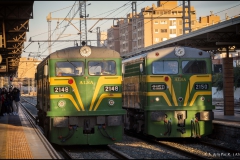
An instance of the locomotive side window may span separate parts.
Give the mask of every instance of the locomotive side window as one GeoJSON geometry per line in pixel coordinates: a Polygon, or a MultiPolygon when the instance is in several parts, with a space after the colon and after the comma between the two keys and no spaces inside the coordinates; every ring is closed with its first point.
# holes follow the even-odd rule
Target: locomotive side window
{"type": "Polygon", "coordinates": [[[107,60],[109,61],[89,61],[88,65],[89,75],[115,75],[116,73],[116,62],[111,60],[107,60]]]}
{"type": "Polygon", "coordinates": [[[177,74],[178,72],[178,62],[176,61],[165,60],[163,61],[156,61],[152,63],[152,73],[155,74],[177,74]]]}
{"type": "Polygon", "coordinates": [[[80,62],[72,61],[67,61],[65,62],[56,62],[56,67],[55,72],[56,76],[79,76],[84,74],[84,63],[79,61],[80,62]]]}
{"type": "Polygon", "coordinates": [[[185,74],[205,74],[207,73],[207,69],[206,62],[204,61],[190,60],[192,61],[182,61],[182,72],[185,74]]]}

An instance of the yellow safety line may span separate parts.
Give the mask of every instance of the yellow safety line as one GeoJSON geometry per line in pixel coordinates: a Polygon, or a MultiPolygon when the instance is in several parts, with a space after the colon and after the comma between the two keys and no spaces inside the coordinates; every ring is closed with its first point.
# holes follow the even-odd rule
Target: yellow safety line
{"type": "MultiPolygon", "coordinates": [[[[24,133],[23,126],[19,126],[9,125],[7,127],[6,150],[6,159],[33,159],[32,153],[31,152],[30,147],[24,133]]],[[[0,137],[3,138],[5,137],[0,137]]]]}

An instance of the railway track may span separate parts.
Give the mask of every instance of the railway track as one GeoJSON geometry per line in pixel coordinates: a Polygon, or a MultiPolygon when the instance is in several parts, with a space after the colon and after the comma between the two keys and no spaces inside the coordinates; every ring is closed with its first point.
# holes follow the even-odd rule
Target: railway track
{"type": "Polygon", "coordinates": [[[43,134],[42,129],[37,125],[36,124],[35,116],[21,103],[19,104],[21,104],[21,108],[23,113],[26,117],[30,123],[32,128],[33,128],[40,139],[43,143],[45,147],[48,151],[50,154],[53,160],[54,159],[62,159],[61,155],[60,157],[59,155],[53,147],[48,141],[43,134]]]}
{"type": "Polygon", "coordinates": [[[159,141],[153,137],[149,137],[145,135],[141,135],[126,131],[125,130],[125,134],[138,138],[147,142],[147,143],[151,143],[159,145],[165,147],[170,150],[171,150],[176,153],[180,154],[192,159],[208,159],[203,156],[196,154],[192,152],[190,152],[181,148],[175,147],[175,146],[170,144],[163,141],[159,141]]]}
{"type": "Polygon", "coordinates": [[[63,149],[67,155],[70,155],[68,156],[72,158],[70,159],[133,159],[133,158],[123,153],[122,152],[115,149],[113,147],[107,146],[103,145],[105,146],[98,145],[100,146],[81,146],[77,145],[79,146],[67,146],[63,147],[63,149]]]}
{"type": "Polygon", "coordinates": [[[167,147],[168,149],[192,159],[239,159],[240,155],[239,148],[237,149],[232,149],[228,147],[214,144],[209,142],[202,141],[201,139],[195,139],[194,141],[191,139],[183,140],[181,139],[163,140],[156,139],[152,137],[148,137],[143,135],[137,135],[133,133],[129,132],[124,132],[128,135],[136,137],[149,143],[157,144],[161,146],[167,147]]]}
{"type": "MultiPolygon", "coordinates": [[[[197,141],[184,142],[174,141],[165,141],[159,140],[144,136],[136,135],[130,132],[125,132],[126,135],[135,137],[145,141],[150,144],[156,144],[162,147],[164,147],[168,150],[183,156],[187,158],[194,159],[227,159],[225,158],[232,159],[239,159],[240,156],[239,149],[240,148],[232,149],[223,145],[216,145],[208,141],[202,141],[202,139],[198,139],[197,141]]],[[[79,147],[74,146],[73,148],[67,147],[58,147],[58,149],[54,146],[58,153],[65,159],[133,159],[138,157],[138,155],[133,156],[121,150],[125,146],[112,147],[115,145],[110,145],[106,146],[99,146],[99,148],[91,146],[90,148],[86,146],[77,146],[79,147]]],[[[30,117],[35,118],[34,114],[31,115],[31,111],[25,111],[30,113],[30,117]]],[[[25,100],[25,102],[35,106],[34,104],[25,100]]],[[[148,158],[147,156],[143,159],[148,158]]],[[[135,147],[130,147],[133,148],[135,147]]]]}
{"type": "Polygon", "coordinates": [[[199,143],[202,143],[204,145],[213,147],[219,149],[226,151],[228,154],[229,152],[231,156],[232,155],[236,153],[239,153],[239,157],[240,155],[240,148],[236,148],[234,149],[229,147],[231,146],[227,147],[226,146],[219,144],[218,145],[208,142],[207,142],[203,140],[199,140],[199,143]]]}
{"type": "MultiPolygon", "coordinates": [[[[90,159],[133,159],[133,158],[117,150],[110,146],[90,146],[92,147],[87,146],[77,146],[63,147],[58,145],[52,144],[50,144],[57,152],[63,159],[90,159]],[[90,157],[85,155],[87,154],[91,154],[91,156],[90,157]],[[88,148],[87,151],[86,149],[85,151],[86,147],[88,148]]],[[[25,107],[23,103],[27,103],[33,106],[35,106],[36,105],[30,102],[25,98],[22,98],[22,102],[21,104],[26,114],[31,120],[34,125],[38,128],[42,135],[43,133],[42,128],[36,125],[36,115],[37,114],[31,113],[36,111],[32,109],[30,110],[28,109],[31,107],[25,107]]]]}

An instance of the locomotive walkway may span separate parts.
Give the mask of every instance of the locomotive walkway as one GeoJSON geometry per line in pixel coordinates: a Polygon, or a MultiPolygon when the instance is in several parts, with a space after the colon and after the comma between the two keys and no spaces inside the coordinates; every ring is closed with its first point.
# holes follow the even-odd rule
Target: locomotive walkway
{"type": "Polygon", "coordinates": [[[0,159],[61,159],[58,154],[52,152],[49,148],[49,146],[43,138],[46,138],[42,135],[41,137],[41,133],[36,131],[36,130],[37,129],[32,126],[20,107],[19,110],[19,115],[8,115],[0,117],[0,159]]]}

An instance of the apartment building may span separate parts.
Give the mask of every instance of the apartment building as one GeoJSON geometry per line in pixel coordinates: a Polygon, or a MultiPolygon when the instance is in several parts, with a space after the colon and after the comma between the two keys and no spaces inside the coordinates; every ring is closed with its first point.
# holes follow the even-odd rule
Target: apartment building
{"type": "MultiPolygon", "coordinates": [[[[175,37],[179,36],[183,34],[183,10],[182,5],[178,5],[176,1],[158,1],[157,6],[154,3],[151,8],[149,6],[142,8],[140,13],[137,13],[137,16],[135,17],[130,14],[127,15],[127,19],[121,20],[115,26],[108,29],[108,47],[117,51],[122,55],[135,51],[139,49],[147,47],[175,37]]],[[[207,26],[220,22],[220,17],[211,13],[209,16],[204,17],[200,17],[199,20],[196,17],[196,11],[194,7],[190,5],[191,25],[191,32],[207,26]]],[[[186,16],[188,11],[187,10],[185,14],[186,16]]]]}
{"type": "Polygon", "coordinates": [[[118,51],[119,52],[120,52],[120,48],[119,37],[119,29],[118,25],[115,25],[111,26],[111,28],[107,30],[107,48],[118,51]]]}
{"type": "Polygon", "coordinates": [[[119,40],[120,46],[120,53],[125,54],[131,52],[132,46],[132,21],[131,23],[132,19],[132,15],[131,13],[127,15],[127,17],[128,19],[121,20],[118,22],[119,32],[119,36],[120,42],[119,40]]]}

